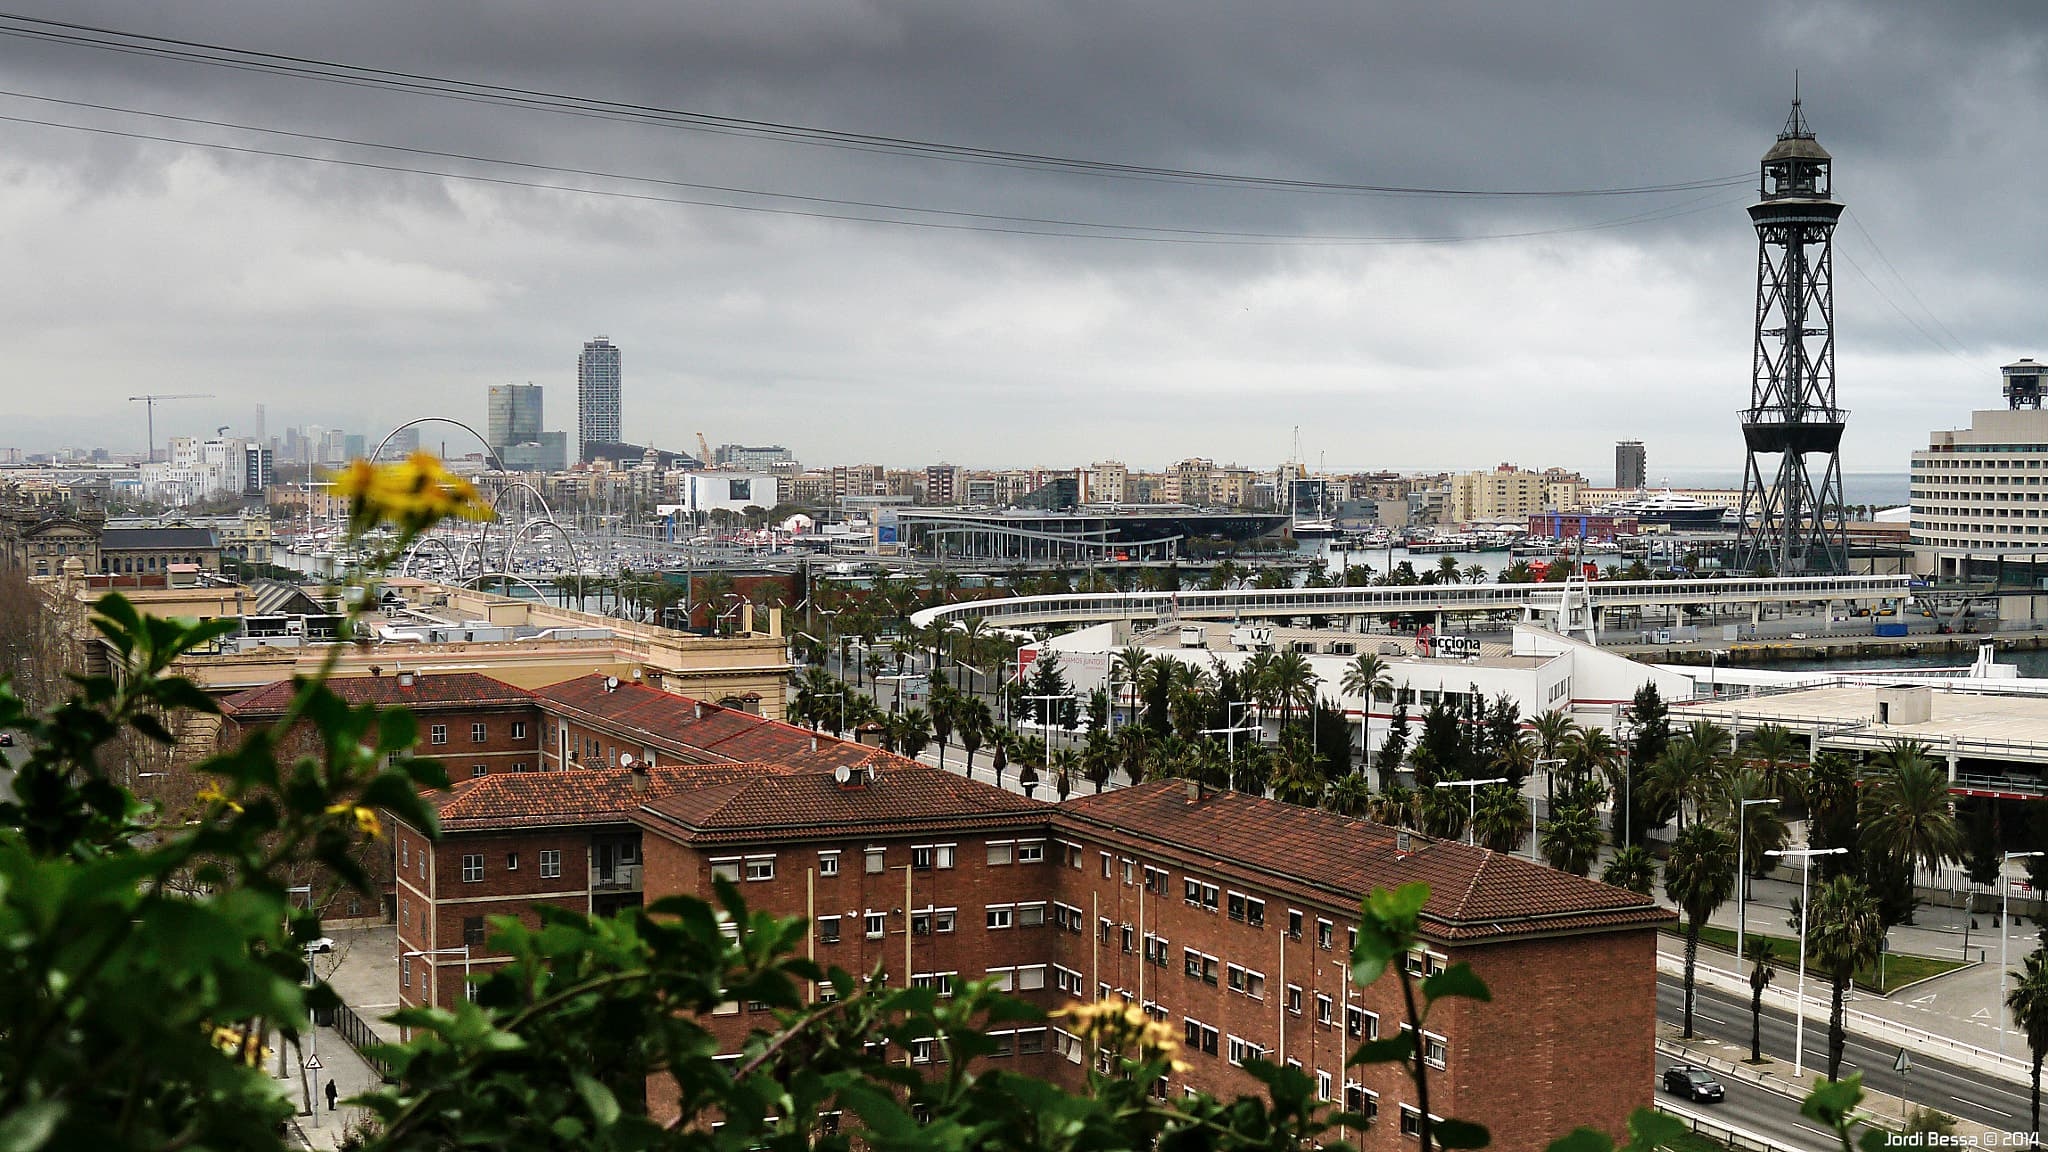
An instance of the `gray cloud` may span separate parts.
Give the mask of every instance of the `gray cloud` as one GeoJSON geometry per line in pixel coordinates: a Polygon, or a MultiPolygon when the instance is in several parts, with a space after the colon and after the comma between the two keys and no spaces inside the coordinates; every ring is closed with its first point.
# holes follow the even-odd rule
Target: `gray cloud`
{"type": "MultiPolygon", "coordinates": [[[[221,399],[165,411],[174,431],[243,423],[257,401],[285,421],[381,428],[418,413],[480,419],[485,385],[512,379],[548,384],[550,424],[573,427],[573,361],[580,340],[604,331],[626,348],[628,434],[680,447],[700,428],[714,440],[785,441],[809,461],[1061,463],[1115,455],[1142,466],[1194,454],[1269,466],[1287,455],[1292,427],[1334,466],[1602,465],[1614,438],[1645,438],[1657,467],[1737,467],[1733,411],[1746,397],[1754,246],[1740,188],[1636,198],[1454,200],[1263,193],[891,157],[463,103],[0,37],[0,88],[327,135],[689,181],[1030,217],[1295,235],[1536,236],[1440,245],[1225,247],[931,231],[532,191],[0,124],[0,308],[11,353],[0,381],[0,443],[140,445],[141,421],[120,398],[137,391],[215,391],[221,399]]],[[[1781,122],[1795,67],[1851,212],[1838,243],[1842,402],[1853,410],[1849,466],[1896,470],[1925,433],[1996,401],[1996,364],[2040,351],[2034,289],[2044,231],[2028,183],[2045,147],[2042,21],[2029,6],[1504,4],[608,4],[183,4],[45,0],[22,11],[167,36],[721,114],[1069,156],[1329,180],[1489,188],[1613,187],[1750,173],[1781,122]]],[[[0,98],[0,114],[355,157],[370,153],[0,98]]]]}

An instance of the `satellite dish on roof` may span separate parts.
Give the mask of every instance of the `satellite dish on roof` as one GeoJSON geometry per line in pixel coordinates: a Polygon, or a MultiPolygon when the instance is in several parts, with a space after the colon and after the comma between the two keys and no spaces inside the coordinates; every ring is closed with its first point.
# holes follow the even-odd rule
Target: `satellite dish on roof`
{"type": "Polygon", "coordinates": [[[635,761],[631,755],[622,753],[619,760],[620,766],[629,769],[634,765],[635,761]]]}
{"type": "Polygon", "coordinates": [[[851,768],[845,765],[836,766],[833,774],[836,783],[843,786],[850,783],[852,774],[851,768]]]}
{"type": "Polygon", "coordinates": [[[614,691],[618,687],[619,682],[616,676],[608,676],[605,683],[607,692],[614,691]]]}

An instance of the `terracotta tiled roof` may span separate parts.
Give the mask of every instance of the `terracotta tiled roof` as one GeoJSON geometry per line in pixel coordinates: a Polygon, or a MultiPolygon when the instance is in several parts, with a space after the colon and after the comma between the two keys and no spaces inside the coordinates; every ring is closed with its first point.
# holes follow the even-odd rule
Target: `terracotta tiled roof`
{"type": "Polygon", "coordinates": [[[1421,881],[1430,884],[1431,896],[1423,911],[1427,932],[1442,938],[1463,941],[1528,934],[1660,925],[1673,917],[1648,898],[1505,854],[1413,834],[1408,853],[1399,852],[1394,828],[1234,792],[1210,792],[1200,801],[1189,801],[1182,781],[1169,780],[1068,800],[1055,821],[1103,838],[1148,840],[1198,867],[1205,861],[1220,872],[1239,870],[1261,873],[1268,884],[1354,903],[1372,889],[1421,881]]]}
{"type": "Polygon", "coordinates": [[[868,831],[960,830],[989,827],[1043,826],[1051,814],[1048,805],[923,765],[887,768],[854,786],[841,785],[833,775],[809,772],[739,781],[679,793],[644,804],[640,823],[675,839],[698,843],[769,841],[825,832],[838,837],[868,831]]]}
{"type": "Polygon", "coordinates": [[[697,763],[767,761],[821,769],[884,762],[906,767],[917,763],[859,743],[627,681],[609,689],[604,674],[591,674],[537,689],[533,695],[546,709],[578,719],[636,731],[636,737],[672,755],[697,763]]]}
{"type": "Polygon", "coordinates": [[[659,767],[649,770],[645,792],[634,792],[630,769],[572,769],[564,771],[500,773],[458,781],[449,791],[429,794],[443,828],[456,832],[551,826],[630,823],[633,811],[646,802],[704,790],[718,791],[761,778],[788,775],[799,771],[786,765],[758,763],[659,767]]]}
{"type": "MultiPolygon", "coordinates": [[[[403,683],[399,674],[331,678],[326,686],[351,706],[372,703],[382,706],[404,706],[414,709],[531,705],[533,696],[525,690],[488,676],[472,672],[410,673],[411,685],[403,683]]],[[[232,695],[221,703],[226,715],[239,719],[258,719],[282,715],[298,688],[292,680],[281,680],[232,695]]]]}

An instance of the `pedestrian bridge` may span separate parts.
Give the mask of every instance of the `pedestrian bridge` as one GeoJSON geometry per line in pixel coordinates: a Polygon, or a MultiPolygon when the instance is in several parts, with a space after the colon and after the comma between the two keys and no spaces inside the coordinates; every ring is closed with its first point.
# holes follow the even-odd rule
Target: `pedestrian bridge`
{"type": "Polygon", "coordinates": [[[1794,577],[1457,585],[1426,585],[1200,591],[1076,593],[970,601],[925,609],[910,616],[912,625],[959,624],[974,616],[995,627],[1079,625],[1118,621],[1164,624],[1177,620],[1232,620],[1334,617],[1362,623],[1372,617],[1515,612],[1523,621],[1542,621],[1558,632],[1583,634],[1595,640],[1602,616],[1614,611],[1679,609],[1687,607],[1749,608],[1754,616],[1765,606],[1804,604],[1869,605],[1908,598],[1911,578],[1900,575],[1794,577]]]}

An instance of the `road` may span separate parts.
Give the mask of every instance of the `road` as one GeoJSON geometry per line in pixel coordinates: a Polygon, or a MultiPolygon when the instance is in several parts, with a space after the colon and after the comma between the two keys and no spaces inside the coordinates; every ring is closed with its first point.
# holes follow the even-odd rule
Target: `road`
{"type": "MultiPolygon", "coordinates": [[[[1846,1039],[1843,1073],[1862,1071],[1867,1088],[1904,1097],[1917,1104],[1935,1107],[1965,1120],[1998,1129],[2025,1128],[2030,1113],[2027,1087],[1913,1052],[1913,1070],[1903,1076],[1892,1069],[1898,1049],[1851,1035],[1846,1039]]],[[[1736,1044],[1743,1050],[1730,1056],[1737,1059],[1747,1056],[1751,1015],[1747,999],[1699,987],[1695,1012],[1695,1034],[1736,1044]]],[[[1765,1007],[1761,1018],[1764,1054],[1789,1064],[1792,1060],[1795,1028],[1791,1014],[1765,1007]]],[[[1683,992],[1678,978],[1659,975],[1658,998],[1659,1019],[1675,1022],[1682,1018],[1683,992]]],[[[1771,1136],[1762,1113],[1735,1107],[1737,1084],[1730,1083],[1725,1123],[1771,1136]]],[[[1808,1022],[1806,1041],[1807,1067],[1825,1066],[1826,1023],[1808,1022]]],[[[1778,1103],[1777,1114],[1797,1121],[1797,1103],[1771,1093],[1764,1093],[1778,1103]]],[[[1710,1119],[1722,1113],[1723,1107],[1705,1113],[1710,1119]]],[[[1660,1069],[1672,1060],[1659,1058],[1660,1069]]]]}
{"type": "Polygon", "coordinates": [[[1749,1083],[1723,1079],[1727,1095],[1726,1100],[1712,1104],[1701,1104],[1663,1092],[1661,1084],[1661,1071],[1671,1060],[1660,1057],[1658,1064],[1660,1079],[1655,1101],[1660,1108],[1686,1115],[1698,1115],[1710,1124],[1738,1129],[1802,1152],[1839,1152],[1839,1145],[1830,1133],[1799,1114],[1797,1107],[1781,1095],[1749,1083]]]}

